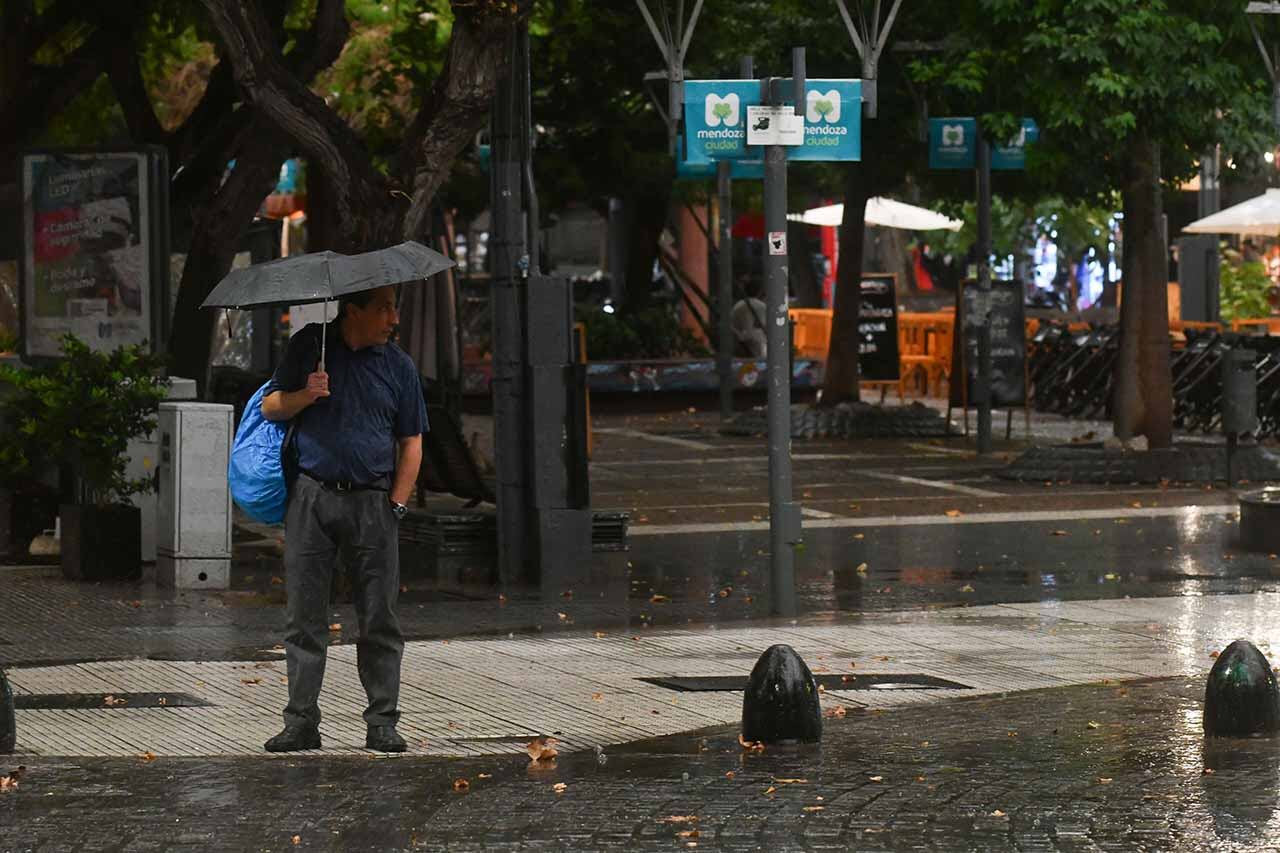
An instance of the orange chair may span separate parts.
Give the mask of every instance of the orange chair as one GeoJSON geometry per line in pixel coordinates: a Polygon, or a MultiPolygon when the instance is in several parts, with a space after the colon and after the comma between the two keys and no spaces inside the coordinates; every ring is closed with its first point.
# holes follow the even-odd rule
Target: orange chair
{"type": "Polygon", "coordinates": [[[793,351],[796,357],[823,360],[827,358],[830,342],[833,309],[813,309],[791,308],[788,313],[793,326],[793,351]]]}

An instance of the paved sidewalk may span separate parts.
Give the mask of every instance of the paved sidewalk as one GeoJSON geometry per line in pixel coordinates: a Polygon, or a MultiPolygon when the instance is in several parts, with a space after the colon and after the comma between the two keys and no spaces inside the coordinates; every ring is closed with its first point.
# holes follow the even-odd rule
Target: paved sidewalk
{"type": "Polygon", "coordinates": [[[1273,741],[1205,741],[1200,730],[1202,678],[1042,690],[884,712],[855,710],[843,719],[827,719],[822,745],[743,753],[733,726],[573,755],[532,766],[526,757],[439,759],[299,758],[275,761],[238,759],[34,758],[18,788],[0,793],[0,852],[71,850],[582,851],[625,850],[828,851],[1277,851],[1280,745],[1273,741]]]}
{"type": "MultiPolygon", "coordinates": [[[[1248,595],[1012,604],[933,611],[891,612],[828,623],[777,622],[747,627],[689,630],[648,630],[633,635],[570,633],[559,637],[481,638],[412,643],[406,648],[401,730],[417,754],[451,756],[516,753],[538,734],[558,736],[567,751],[581,750],[731,723],[741,718],[740,692],[678,692],[641,678],[747,675],[761,652],[774,643],[792,644],[818,675],[921,674],[963,684],[967,689],[827,689],[825,706],[884,708],[943,702],[959,697],[1144,678],[1206,675],[1214,652],[1239,636],[1248,637],[1267,651],[1280,644],[1280,623],[1274,619],[1280,593],[1248,595]]],[[[19,710],[21,753],[32,756],[263,755],[261,744],[278,729],[287,686],[283,661],[199,663],[137,660],[16,669],[9,673],[18,694],[89,694],[93,707],[86,710],[19,710]],[[207,704],[201,707],[130,707],[129,694],[181,693],[207,704]]],[[[322,705],[327,754],[362,753],[364,695],[356,671],[354,646],[331,647],[322,705]]]]}

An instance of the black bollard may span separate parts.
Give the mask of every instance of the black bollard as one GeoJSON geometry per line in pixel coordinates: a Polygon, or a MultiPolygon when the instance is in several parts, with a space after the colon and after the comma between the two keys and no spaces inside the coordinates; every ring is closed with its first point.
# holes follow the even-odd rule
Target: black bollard
{"type": "Polygon", "coordinates": [[[16,730],[15,709],[13,692],[3,670],[0,670],[0,754],[12,754],[16,748],[16,730]]]}
{"type": "Polygon", "coordinates": [[[1233,642],[1220,654],[1209,675],[1206,687],[1203,722],[1206,735],[1225,737],[1250,737],[1271,736],[1280,731],[1280,690],[1270,664],[1262,653],[1246,639],[1233,642]]]}
{"type": "Polygon", "coordinates": [[[822,734],[822,719],[817,684],[807,665],[789,645],[778,644],[771,647],[762,654],[750,675],[743,699],[742,736],[745,741],[767,743],[818,742],[822,734]]]}

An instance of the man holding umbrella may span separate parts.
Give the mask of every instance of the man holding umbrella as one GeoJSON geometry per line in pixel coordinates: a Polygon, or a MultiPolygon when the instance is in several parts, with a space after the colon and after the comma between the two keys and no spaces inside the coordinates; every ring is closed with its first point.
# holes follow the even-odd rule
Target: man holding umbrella
{"type": "Polygon", "coordinates": [[[310,324],[294,336],[262,399],[262,415],[270,421],[293,421],[299,474],[290,486],[286,515],[285,567],[289,631],[285,641],[289,686],[284,730],[264,744],[267,751],[284,752],[321,748],[319,701],[329,641],[328,615],[332,573],[339,559],[351,575],[358,621],[357,661],[360,678],[368,698],[366,748],[388,752],[404,752],[406,743],[396,731],[403,641],[394,607],[399,593],[398,526],[419,471],[426,417],[419,376],[411,357],[389,341],[399,322],[397,299],[399,282],[420,281],[453,263],[417,243],[351,256],[322,253],[287,258],[230,274],[206,300],[205,306],[235,306],[339,299],[339,318],[328,324],[310,324]]]}

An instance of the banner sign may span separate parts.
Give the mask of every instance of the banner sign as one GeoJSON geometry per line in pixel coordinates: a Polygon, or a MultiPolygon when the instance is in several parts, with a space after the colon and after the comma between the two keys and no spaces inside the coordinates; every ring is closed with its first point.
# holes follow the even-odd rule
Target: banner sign
{"type": "MultiPolygon", "coordinates": [[[[977,121],[972,117],[930,118],[929,129],[929,169],[974,169],[976,164],[977,121]]],[[[1006,144],[992,146],[991,165],[992,170],[1021,170],[1025,168],[1026,145],[1039,139],[1039,128],[1033,119],[1023,117],[1021,129],[1015,137],[1006,144]]]]}
{"type": "Polygon", "coordinates": [[[1039,128],[1035,121],[1029,118],[1023,118],[1021,128],[1017,135],[1005,145],[996,145],[992,147],[991,166],[992,170],[1007,170],[1020,171],[1025,169],[1027,144],[1037,141],[1039,137],[1039,128]]]}
{"type": "Polygon", "coordinates": [[[162,316],[159,299],[168,295],[167,190],[163,154],[151,149],[130,151],[48,151],[24,153],[22,160],[23,237],[20,296],[24,354],[30,356],[59,356],[59,339],[66,333],[74,334],[95,350],[106,351],[150,340],[157,347],[162,316]]]}
{"type": "MultiPolygon", "coordinates": [[[[762,102],[760,80],[695,80],[684,83],[686,146],[686,160],[691,164],[701,164],[723,159],[763,160],[762,147],[747,145],[747,115],[749,106],[759,108],[762,102]]],[[[788,145],[786,153],[789,160],[826,161],[860,160],[861,79],[808,79],[807,84],[802,144],[788,145]]]]}
{"type": "MultiPolygon", "coordinates": [[[[696,163],[690,162],[682,156],[676,163],[676,178],[681,179],[716,179],[718,162],[709,160],[696,163]]],[[[762,180],[764,175],[764,164],[762,160],[733,159],[725,161],[730,164],[730,176],[732,180],[762,180]]],[[[684,136],[680,133],[677,137],[677,151],[685,152],[684,136]]]]}

